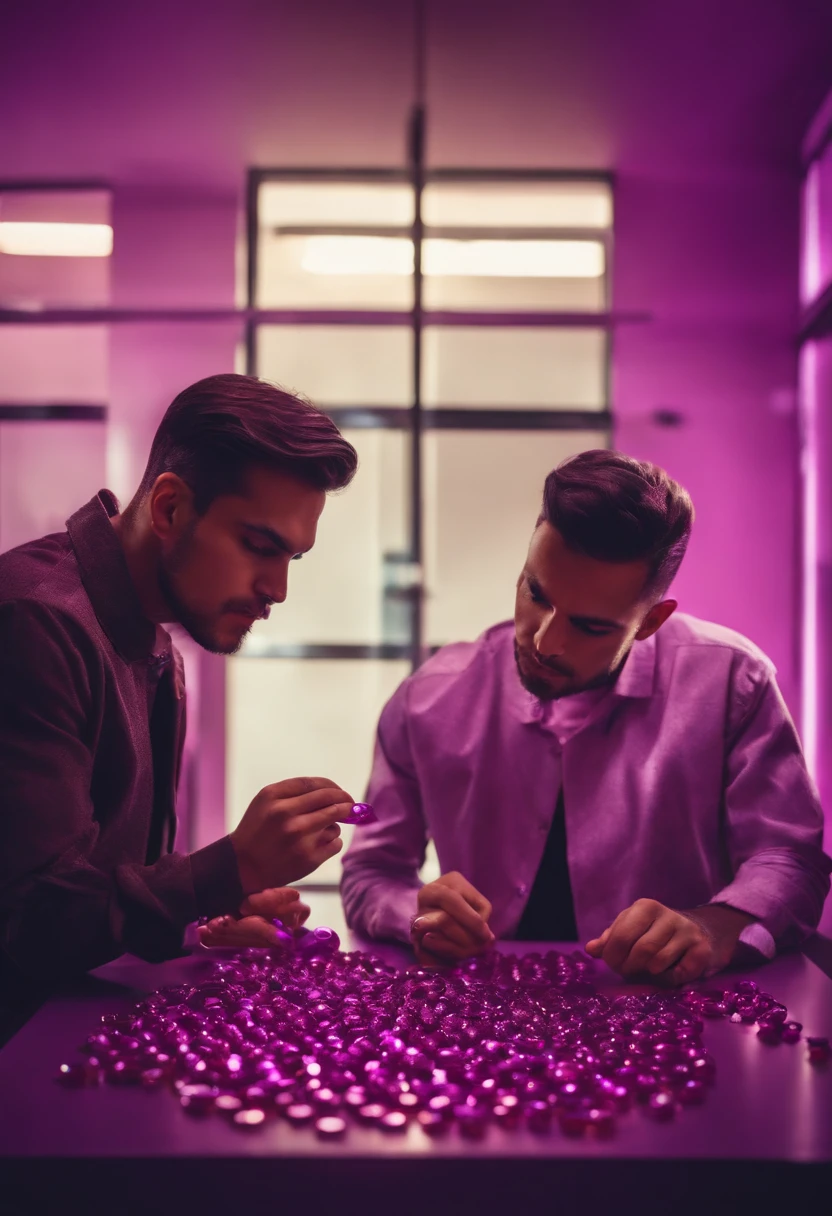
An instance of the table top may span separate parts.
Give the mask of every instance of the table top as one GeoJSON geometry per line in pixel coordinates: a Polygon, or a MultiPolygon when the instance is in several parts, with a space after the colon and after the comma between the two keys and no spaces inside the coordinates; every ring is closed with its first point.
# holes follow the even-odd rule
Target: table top
{"type": "MultiPolygon", "coordinates": [[[[240,1131],[216,1116],[198,1120],[186,1114],[168,1093],[109,1086],[78,1091],[61,1089],[53,1080],[58,1064],[79,1059],[77,1048],[96,1029],[102,1014],[127,1010],[148,991],[206,975],[212,959],[205,952],[156,966],[125,955],[49,1001],[0,1052],[0,1158],[104,1157],[359,1158],[588,1158],[770,1160],[789,1162],[832,1162],[832,1068],[809,1065],[805,1045],[768,1047],[758,1040],[754,1027],[719,1020],[705,1025],[705,1042],[717,1064],[717,1081],[704,1106],[684,1110],[671,1123],[655,1124],[637,1108],[620,1118],[616,1135],[608,1140],[566,1138],[554,1130],[549,1136],[491,1127],[481,1141],[462,1140],[457,1131],[434,1141],[415,1125],[397,1136],[374,1128],[351,1127],[343,1142],[322,1142],[310,1128],[299,1129],[277,1120],[251,1132],[240,1131]]],[[[789,1016],[803,1022],[807,1034],[832,1036],[832,981],[806,956],[796,953],[782,956],[751,975],[789,1008],[789,1016]]],[[[313,909],[310,925],[325,924],[335,928],[352,950],[368,945],[347,932],[336,893],[309,892],[306,897],[313,909]]],[[[604,990],[628,991],[617,977],[600,966],[595,981],[604,990]]],[[[408,962],[407,951],[374,943],[370,948],[390,961],[408,962]]],[[[503,943],[504,951],[519,952],[535,948],[532,944],[503,943]]]]}

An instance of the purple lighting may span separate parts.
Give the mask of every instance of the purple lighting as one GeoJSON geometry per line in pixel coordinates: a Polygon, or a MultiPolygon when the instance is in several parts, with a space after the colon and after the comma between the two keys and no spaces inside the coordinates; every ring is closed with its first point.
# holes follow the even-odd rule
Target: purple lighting
{"type": "MultiPolygon", "coordinates": [[[[608,1136],[632,1108],[661,1123],[704,1101],[717,1069],[702,1040],[706,1018],[756,1023],[764,1051],[802,1039],[800,1023],[787,1022],[787,1009],[750,980],[739,980],[730,988],[678,992],[639,989],[606,996],[592,984],[594,963],[582,953],[487,954],[441,972],[414,967],[401,971],[364,952],[249,949],[215,966],[203,980],[153,992],[125,1015],[105,1015],[99,1030],[82,1045],[83,1062],[62,1065],[55,1080],[70,1090],[106,1083],[168,1089],[189,1117],[223,1116],[235,1127],[252,1130],[281,1117],[296,1128],[312,1124],[320,1139],[340,1140],[352,1121],[401,1134],[414,1125],[432,1137],[453,1126],[462,1137],[478,1139],[492,1127],[525,1127],[537,1135],[608,1136]]],[[[806,1038],[808,1064],[823,1068],[830,1058],[828,1039],[806,1038]]],[[[337,934],[319,927],[306,936],[337,947],[337,934]]]]}
{"type": "Polygon", "coordinates": [[[818,579],[818,458],[817,435],[817,353],[815,344],[810,342],[801,350],[802,478],[802,506],[803,516],[802,561],[803,588],[801,645],[802,655],[801,721],[803,746],[809,771],[817,781],[818,739],[818,579]]]}

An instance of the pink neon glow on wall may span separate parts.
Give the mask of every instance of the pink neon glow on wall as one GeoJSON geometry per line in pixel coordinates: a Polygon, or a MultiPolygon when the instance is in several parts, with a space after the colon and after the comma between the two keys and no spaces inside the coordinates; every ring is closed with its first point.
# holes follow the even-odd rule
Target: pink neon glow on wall
{"type": "Polygon", "coordinates": [[[803,746],[810,771],[817,780],[818,741],[818,493],[817,400],[817,351],[814,343],[808,343],[801,352],[801,403],[802,439],[801,460],[802,488],[802,620],[801,655],[802,659],[801,722],[803,746]]]}

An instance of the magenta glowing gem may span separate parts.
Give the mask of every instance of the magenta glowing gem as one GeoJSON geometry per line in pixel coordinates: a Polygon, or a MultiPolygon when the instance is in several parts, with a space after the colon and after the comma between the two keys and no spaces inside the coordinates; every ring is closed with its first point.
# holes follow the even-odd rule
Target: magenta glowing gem
{"type": "Polygon", "coordinates": [[[365,803],[356,803],[352,807],[348,815],[342,822],[352,825],[361,826],[368,825],[377,822],[377,816],[372,805],[365,803]]]}
{"type": "MultiPolygon", "coordinates": [[[[172,1090],[185,1111],[196,1116],[220,1115],[239,1128],[257,1128],[278,1114],[295,1127],[313,1123],[317,1136],[337,1140],[354,1122],[401,1134],[411,1124],[428,1136],[456,1127],[462,1136],[503,1135],[520,1126],[547,1135],[555,1121],[566,1136],[609,1135],[634,1102],[641,1102],[645,1114],[660,1121],[707,1099],[716,1068],[703,1043],[704,1017],[757,1023],[761,1040],[792,1042],[802,1035],[799,1023],[785,1021],[785,1007],[747,980],[725,990],[628,992],[612,998],[592,987],[592,962],[578,952],[562,954],[552,950],[522,956],[488,953],[439,972],[416,965],[400,971],[368,953],[341,951],[337,934],[324,927],[292,934],[277,921],[278,947],[243,949],[214,963],[209,974],[148,996],[127,1013],[108,1014],[80,1049],[82,1062],[63,1064],[56,1078],[69,1088],[106,1082],[172,1090]]],[[[827,1039],[810,1038],[806,1042],[812,1064],[823,1066],[832,1055],[827,1039]]]]}
{"type": "Polygon", "coordinates": [[[323,927],[319,927],[313,930],[302,928],[297,931],[295,937],[295,944],[297,951],[305,955],[318,954],[335,954],[340,948],[340,939],[333,929],[323,927]]]}
{"type": "Polygon", "coordinates": [[[827,1037],[807,1037],[808,1055],[810,1062],[814,1064],[827,1064],[832,1058],[832,1048],[827,1037]]]}
{"type": "Polygon", "coordinates": [[[343,1137],[346,1133],[347,1129],[347,1123],[341,1116],[329,1115],[317,1119],[315,1123],[315,1128],[316,1132],[321,1138],[330,1139],[335,1139],[343,1137]]]}
{"type": "Polygon", "coordinates": [[[241,1109],[235,1112],[232,1117],[232,1122],[234,1126],[248,1130],[254,1129],[262,1126],[266,1120],[266,1114],[261,1108],[253,1108],[249,1109],[241,1109]]]}

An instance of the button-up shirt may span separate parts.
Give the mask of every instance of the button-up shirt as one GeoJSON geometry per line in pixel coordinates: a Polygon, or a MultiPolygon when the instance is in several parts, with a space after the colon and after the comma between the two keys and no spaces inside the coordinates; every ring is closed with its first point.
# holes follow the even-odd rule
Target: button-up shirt
{"type": "Polygon", "coordinates": [[[679,910],[719,901],[754,916],[781,947],[801,940],[817,925],[829,884],[830,861],[822,851],[822,812],[770,660],[746,638],[724,628],[677,613],[652,637],[634,644],[614,684],[544,703],[523,688],[516,671],[513,623],[498,624],[475,642],[447,646],[400,686],[381,714],[368,796],[379,822],[357,830],[343,863],[342,895],[349,925],[375,938],[408,939],[428,839],[434,840],[442,872],[459,871],[494,905],[490,925],[499,937],[513,937],[534,882],[561,787],[564,794],[569,867],[579,936],[585,941],[600,934],[626,906],[647,897],[679,910]]]}
{"type": "Polygon", "coordinates": [[[29,990],[99,965],[128,950],[153,961],[181,953],[184,927],[200,916],[236,910],[243,898],[233,846],[227,837],[191,855],[171,852],[175,829],[175,795],[186,725],[183,663],[168,634],[145,618],[111,519],[119,507],[110,492],[104,490],[69,519],[66,530],[0,555],[0,1004],[26,1000],[29,990]]]}

